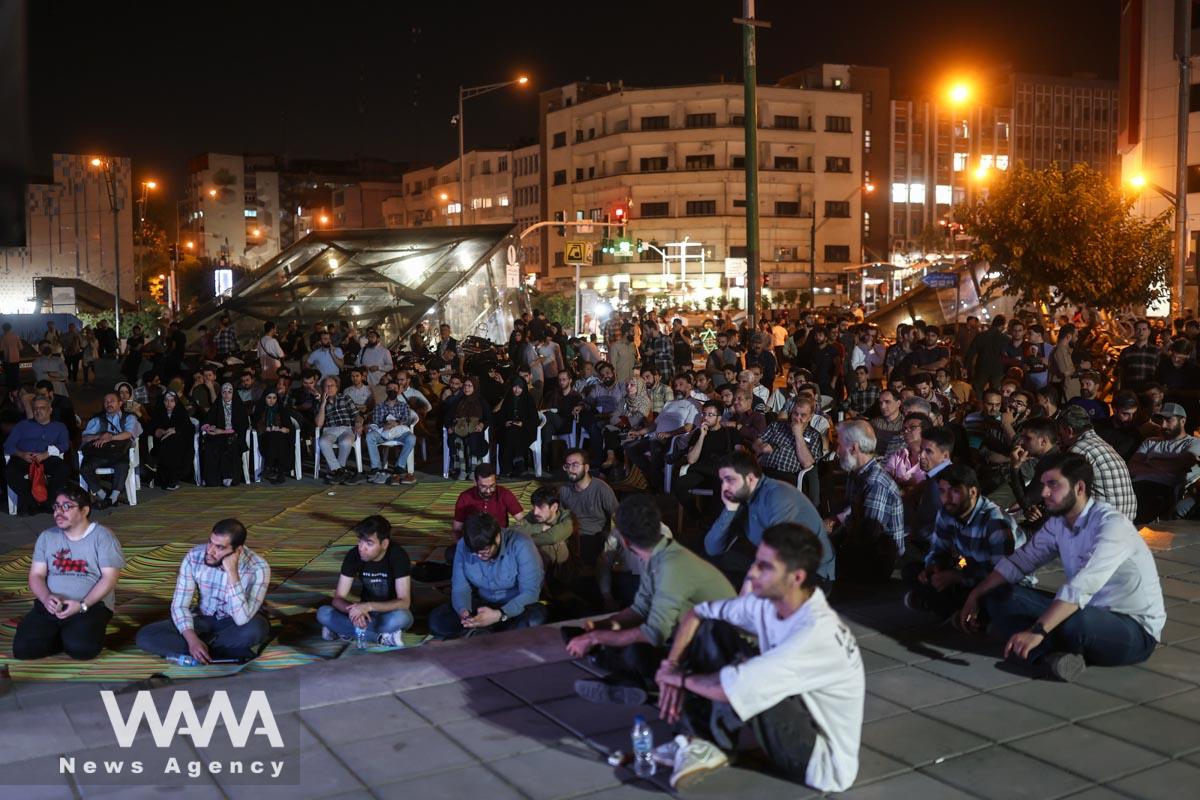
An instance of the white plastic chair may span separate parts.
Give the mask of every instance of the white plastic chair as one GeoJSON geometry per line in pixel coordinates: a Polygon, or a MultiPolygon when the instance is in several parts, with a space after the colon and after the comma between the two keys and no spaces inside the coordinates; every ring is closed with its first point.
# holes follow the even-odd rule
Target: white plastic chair
{"type": "MultiPolygon", "coordinates": [[[[9,515],[15,516],[17,513],[17,506],[18,496],[15,490],[10,485],[7,489],[8,511],[9,515]]],[[[4,458],[4,463],[7,467],[11,457],[5,453],[4,458]]]]}
{"type": "MultiPolygon", "coordinates": [[[[448,479],[450,468],[450,454],[448,442],[448,430],[443,427],[443,477],[448,479]]],[[[485,464],[491,461],[491,450],[490,429],[485,427],[483,434],[488,446],[487,450],[484,455],[482,460],[485,464]]]]}
{"type": "MultiPolygon", "coordinates": [[[[314,434],[314,453],[315,453],[313,478],[317,480],[320,476],[320,471],[322,460],[322,454],[320,448],[321,427],[316,427],[314,434]]],[[[363,460],[362,458],[363,438],[360,434],[355,440],[352,446],[354,451],[356,468],[359,473],[363,473],[363,460]]],[[[335,442],[335,448],[339,445],[335,442]]]]}
{"type": "MultiPolygon", "coordinates": [[[[246,484],[251,484],[250,459],[250,453],[249,449],[250,441],[250,431],[247,431],[246,439],[247,449],[242,450],[241,457],[243,469],[243,477],[246,484]]],[[[196,453],[194,464],[195,468],[197,485],[202,485],[202,478],[200,470],[200,448],[201,438],[204,434],[198,430],[195,449],[196,453]]]]}
{"type": "MultiPolygon", "coordinates": [[[[533,458],[535,475],[540,478],[543,474],[542,445],[542,434],[547,422],[544,412],[538,410],[538,425],[536,430],[535,439],[529,446],[533,458]]],[[[501,446],[498,442],[497,447],[497,463],[499,463],[499,450],[501,446]]]]}
{"type": "MultiPolygon", "coordinates": [[[[260,451],[257,431],[252,428],[249,432],[254,466],[254,482],[261,482],[264,461],[260,451]]],[[[294,462],[293,475],[298,480],[303,477],[301,458],[301,439],[299,429],[294,427],[294,462]]]]}
{"type": "MultiPolygon", "coordinates": [[[[129,467],[124,488],[125,496],[130,506],[137,506],[137,499],[138,479],[136,473],[139,462],[137,443],[135,439],[133,444],[128,451],[129,467]]],[[[115,475],[115,469],[111,467],[101,467],[96,470],[96,475],[115,475]]],[[[80,485],[91,492],[81,471],[80,478],[80,485]]],[[[77,453],[79,466],[83,467],[84,455],[81,451],[77,453]]]]}

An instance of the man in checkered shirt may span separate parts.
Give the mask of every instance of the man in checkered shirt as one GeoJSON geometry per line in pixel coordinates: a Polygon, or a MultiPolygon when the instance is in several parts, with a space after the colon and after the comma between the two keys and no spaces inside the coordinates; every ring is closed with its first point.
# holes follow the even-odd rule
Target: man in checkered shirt
{"type": "Polygon", "coordinates": [[[1059,426],[1060,448],[1084,456],[1092,466],[1094,473],[1092,496],[1111,505],[1131,520],[1137,516],[1137,499],[1127,464],[1112,447],[1095,432],[1090,417],[1084,407],[1069,405],[1060,412],[1059,426]]]}
{"type": "Polygon", "coordinates": [[[182,560],[171,604],[171,619],[152,623],[138,631],[135,642],[142,650],[168,658],[189,656],[201,665],[217,659],[243,662],[253,659],[270,637],[270,626],[262,607],[270,577],[270,567],[264,559],[245,546],[246,528],[236,519],[227,517],[214,525],[207,543],[194,546],[182,560]],[[198,591],[199,606],[193,612],[192,603],[198,591]]]}
{"type": "Polygon", "coordinates": [[[339,379],[329,375],[322,380],[322,400],[315,413],[315,426],[320,429],[319,448],[326,461],[329,472],[327,482],[361,483],[361,476],[352,476],[347,469],[349,455],[363,429],[363,418],[353,400],[339,392],[339,379]]]}
{"type": "Polygon", "coordinates": [[[663,335],[657,324],[648,323],[643,326],[644,333],[643,340],[643,367],[652,366],[659,371],[660,378],[664,383],[669,384],[674,374],[674,364],[673,349],[669,338],[663,335]]]}
{"type": "Polygon", "coordinates": [[[238,354],[239,346],[236,332],[230,323],[229,315],[223,315],[219,320],[220,327],[214,335],[214,343],[219,361],[225,361],[229,356],[238,354]]]}
{"type": "MultiPolygon", "coordinates": [[[[791,408],[787,422],[778,420],[771,423],[760,438],[753,445],[764,473],[770,477],[795,485],[800,472],[814,465],[824,455],[823,436],[812,424],[815,403],[806,395],[797,399],[791,408]]],[[[813,493],[807,492],[814,505],[819,505],[819,493],[814,497],[813,493]]]]}
{"type": "Polygon", "coordinates": [[[837,553],[838,577],[863,582],[884,582],[890,577],[898,559],[903,554],[906,533],[902,498],[899,488],[875,458],[876,440],[874,431],[870,424],[862,420],[847,420],[837,426],[837,453],[840,466],[847,474],[846,496],[848,504],[838,514],[824,521],[837,553]]]}
{"type": "Polygon", "coordinates": [[[1118,358],[1117,369],[1120,389],[1127,390],[1140,391],[1145,382],[1153,380],[1162,355],[1161,349],[1150,341],[1151,333],[1150,323],[1142,318],[1135,322],[1134,328],[1135,342],[1122,350],[1118,358]]]}

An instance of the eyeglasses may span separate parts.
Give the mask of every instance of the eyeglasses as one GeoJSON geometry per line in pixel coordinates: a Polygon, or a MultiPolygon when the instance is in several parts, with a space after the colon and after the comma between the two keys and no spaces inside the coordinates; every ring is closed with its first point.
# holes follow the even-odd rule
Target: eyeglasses
{"type": "Polygon", "coordinates": [[[79,507],[77,503],[55,503],[52,507],[53,511],[58,512],[68,512],[79,507]]]}
{"type": "Polygon", "coordinates": [[[908,425],[903,427],[903,431],[908,432],[918,432],[922,430],[922,426],[918,424],[919,425],[908,425]]]}

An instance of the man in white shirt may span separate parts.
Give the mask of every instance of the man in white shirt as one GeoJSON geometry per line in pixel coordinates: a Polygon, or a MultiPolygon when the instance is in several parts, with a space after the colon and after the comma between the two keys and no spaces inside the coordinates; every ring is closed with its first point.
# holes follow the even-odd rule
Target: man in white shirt
{"type": "Polygon", "coordinates": [[[660,713],[668,723],[680,722],[685,733],[655,751],[656,759],[674,758],[671,786],[678,789],[729,762],[725,752],[735,749],[739,728],[749,725],[771,764],[783,775],[822,791],[847,790],[856,779],[865,694],[864,668],[854,636],[831,609],[816,582],[823,547],[815,534],[799,524],[781,523],[765,530],[748,577],[753,594],[698,604],[680,620],[671,650],[656,676],[660,691],[660,713]],[[743,632],[756,636],[757,647],[746,642],[743,632]]]}
{"type": "Polygon", "coordinates": [[[961,627],[975,632],[983,629],[980,606],[994,636],[1006,638],[1004,654],[1041,668],[1045,676],[1071,682],[1089,665],[1112,666],[1141,663],[1153,654],[1166,620],[1162,591],[1154,559],[1130,519],[1111,506],[1092,497],[1093,468],[1084,457],[1073,453],[1060,453],[1043,457],[1042,496],[1048,520],[1025,545],[998,563],[994,571],[969,594],[959,618],[961,627]],[[1024,577],[1057,558],[1062,561],[1067,579],[1055,596],[1017,585],[1024,577]]]}
{"type": "MultiPolygon", "coordinates": [[[[380,338],[376,329],[369,328],[366,335],[366,344],[359,353],[358,364],[366,370],[367,378],[367,384],[373,389],[380,384],[382,378],[393,369],[393,360],[390,351],[380,343],[380,338]]],[[[382,398],[377,396],[377,400],[382,398]]]]}

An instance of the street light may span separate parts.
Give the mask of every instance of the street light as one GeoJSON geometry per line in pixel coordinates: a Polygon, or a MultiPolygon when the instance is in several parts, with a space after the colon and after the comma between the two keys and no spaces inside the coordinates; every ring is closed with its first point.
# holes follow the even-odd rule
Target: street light
{"type": "MultiPolygon", "coordinates": [[[[965,82],[957,82],[948,89],[947,94],[951,106],[957,109],[963,106],[971,99],[972,91],[971,87],[965,82]]],[[[957,134],[955,120],[951,119],[950,135],[951,152],[949,180],[950,196],[950,209],[954,208],[954,196],[956,145],[957,134]]],[[[970,155],[970,142],[968,133],[966,152],[964,162],[964,168],[970,155]]]]}
{"type": "Polygon", "coordinates": [[[119,339],[120,333],[120,293],[121,281],[119,217],[120,208],[115,171],[115,167],[112,160],[107,160],[100,157],[93,157],[90,161],[91,166],[100,170],[104,180],[108,199],[113,219],[113,231],[115,278],[114,332],[119,339]]]}
{"type": "Polygon", "coordinates": [[[515,85],[526,86],[529,82],[529,78],[523,75],[510,81],[465,88],[460,85],[458,95],[458,113],[454,120],[458,127],[459,153],[458,161],[460,194],[459,201],[459,226],[465,224],[465,211],[466,203],[464,157],[464,117],[463,106],[464,100],[473,98],[489,92],[515,85]]]}
{"type": "Polygon", "coordinates": [[[1178,234],[1179,221],[1182,215],[1178,195],[1149,180],[1140,172],[1127,179],[1129,184],[1139,195],[1145,187],[1152,189],[1171,204],[1177,227],[1177,234],[1173,244],[1174,253],[1173,278],[1173,289],[1172,294],[1181,315],[1184,302],[1184,297],[1186,262],[1186,246],[1181,246],[1181,242],[1185,242],[1185,237],[1178,234]]]}
{"type": "Polygon", "coordinates": [[[321,214],[318,219],[320,226],[324,226],[328,225],[329,221],[329,217],[325,214],[321,214]]]}
{"type": "Polygon", "coordinates": [[[157,189],[157,182],[151,179],[140,182],[142,192],[139,199],[139,223],[141,236],[144,240],[145,232],[145,222],[148,193],[149,191],[157,189]]]}

